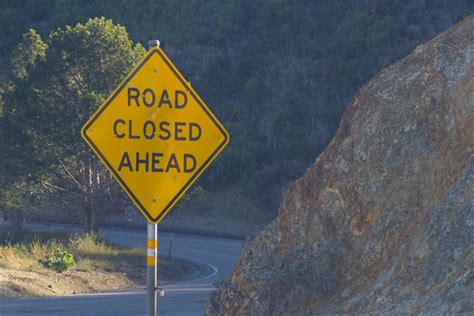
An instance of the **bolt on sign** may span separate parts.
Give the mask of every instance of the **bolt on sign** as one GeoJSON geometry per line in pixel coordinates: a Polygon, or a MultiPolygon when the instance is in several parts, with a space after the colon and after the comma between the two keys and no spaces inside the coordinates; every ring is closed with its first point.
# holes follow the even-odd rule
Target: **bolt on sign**
{"type": "Polygon", "coordinates": [[[229,142],[229,136],[226,130],[166,55],[160,47],[151,49],[139,64],[129,73],[112,94],[100,107],[82,128],[82,137],[110,171],[121,186],[151,224],[158,224],[229,142]]]}

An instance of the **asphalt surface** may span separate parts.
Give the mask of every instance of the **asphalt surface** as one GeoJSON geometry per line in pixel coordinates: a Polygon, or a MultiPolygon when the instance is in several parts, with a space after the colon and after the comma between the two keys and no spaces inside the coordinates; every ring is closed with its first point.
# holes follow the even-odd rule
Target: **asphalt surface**
{"type": "MultiPolygon", "coordinates": [[[[165,296],[159,297],[158,306],[158,315],[204,315],[209,301],[210,293],[215,289],[214,283],[225,278],[230,274],[237,259],[241,252],[241,241],[237,240],[173,233],[172,256],[181,258],[196,263],[202,268],[188,279],[166,284],[160,285],[165,291],[165,296]]],[[[0,315],[145,315],[146,311],[145,289],[138,289],[132,291],[69,296],[63,297],[14,299],[0,300],[0,315]]],[[[101,233],[105,239],[122,246],[137,247],[144,247],[146,240],[146,230],[101,229],[101,233]]],[[[159,255],[168,256],[170,236],[169,232],[159,232],[158,243],[159,255]]],[[[58,230],[58,226],[50,227],[35,224],[35,229],[43,230],[58,230]]],[[[67,226],[68,231],[80,229],[67,226]]]]}

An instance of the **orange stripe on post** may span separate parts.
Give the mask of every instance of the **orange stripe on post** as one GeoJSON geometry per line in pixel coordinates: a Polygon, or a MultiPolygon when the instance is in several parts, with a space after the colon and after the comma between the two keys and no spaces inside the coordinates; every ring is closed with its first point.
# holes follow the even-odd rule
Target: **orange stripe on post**
{"type": "Polygon", "coordinates": [[[157,241],[155,240],[147,240],[147,248],[151,248],[153,249],[157,248],[157,241]]]}
{"type": "Polygon", "coordinates": [[[147,265],[150,266],[155,266],[156,262],[155,258],[153,257],[147,257],[147,265]]]}

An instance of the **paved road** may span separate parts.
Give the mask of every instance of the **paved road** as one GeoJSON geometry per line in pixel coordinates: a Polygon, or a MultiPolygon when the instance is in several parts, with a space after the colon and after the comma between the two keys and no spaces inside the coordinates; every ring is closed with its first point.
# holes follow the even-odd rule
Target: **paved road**
{"type": "MultiPolygon", "coordinates": [[[[202,315],[206,310],[210,294],[214,289],[214,282],[227,277],[230,273],[241,251],[241,241],[235,240],[175,233],[173,238],[172,255],[200,263],[205,269],[188,280],[163,285],[165,296],[159,299],[158,315],[202,315]]],[[[144,288],[126,292],[79,295],[62,297],[4,300],[0,300],[0,315],[145,315],[145,293],[144,288]]],[[[146,236],[145,231],[109,229],[104,229],[100,233],[107,239],[115,243],[125,246],[142,247],[145,243],[146,236]]],[[[159,253],[165,256],[168,252],[170,233],[159,232],[159,253]]],[[[40,226],[41,230],[57,230],[57,227],[49,228],[40,226]]],[[[76,228],[68,228],[69,231],[76,228]]]]}

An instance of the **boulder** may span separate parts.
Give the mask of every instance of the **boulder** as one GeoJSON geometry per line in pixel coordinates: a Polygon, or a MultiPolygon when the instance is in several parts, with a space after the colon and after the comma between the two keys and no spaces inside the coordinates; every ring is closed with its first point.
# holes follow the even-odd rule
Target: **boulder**
{"type": "Polygon", "coordinates": [[[405,58],[381,71],[356,94],[343,116],[339,129],[332,141],[301,178],[290,184],[284,191],[277,218],[245,249],[230,277],[211,298],[209,314],[253,314],[257,315],[282,314],[381,314],[474,314],[474,77],[474,15],[461,22],[415,50],[405,58]]]}

